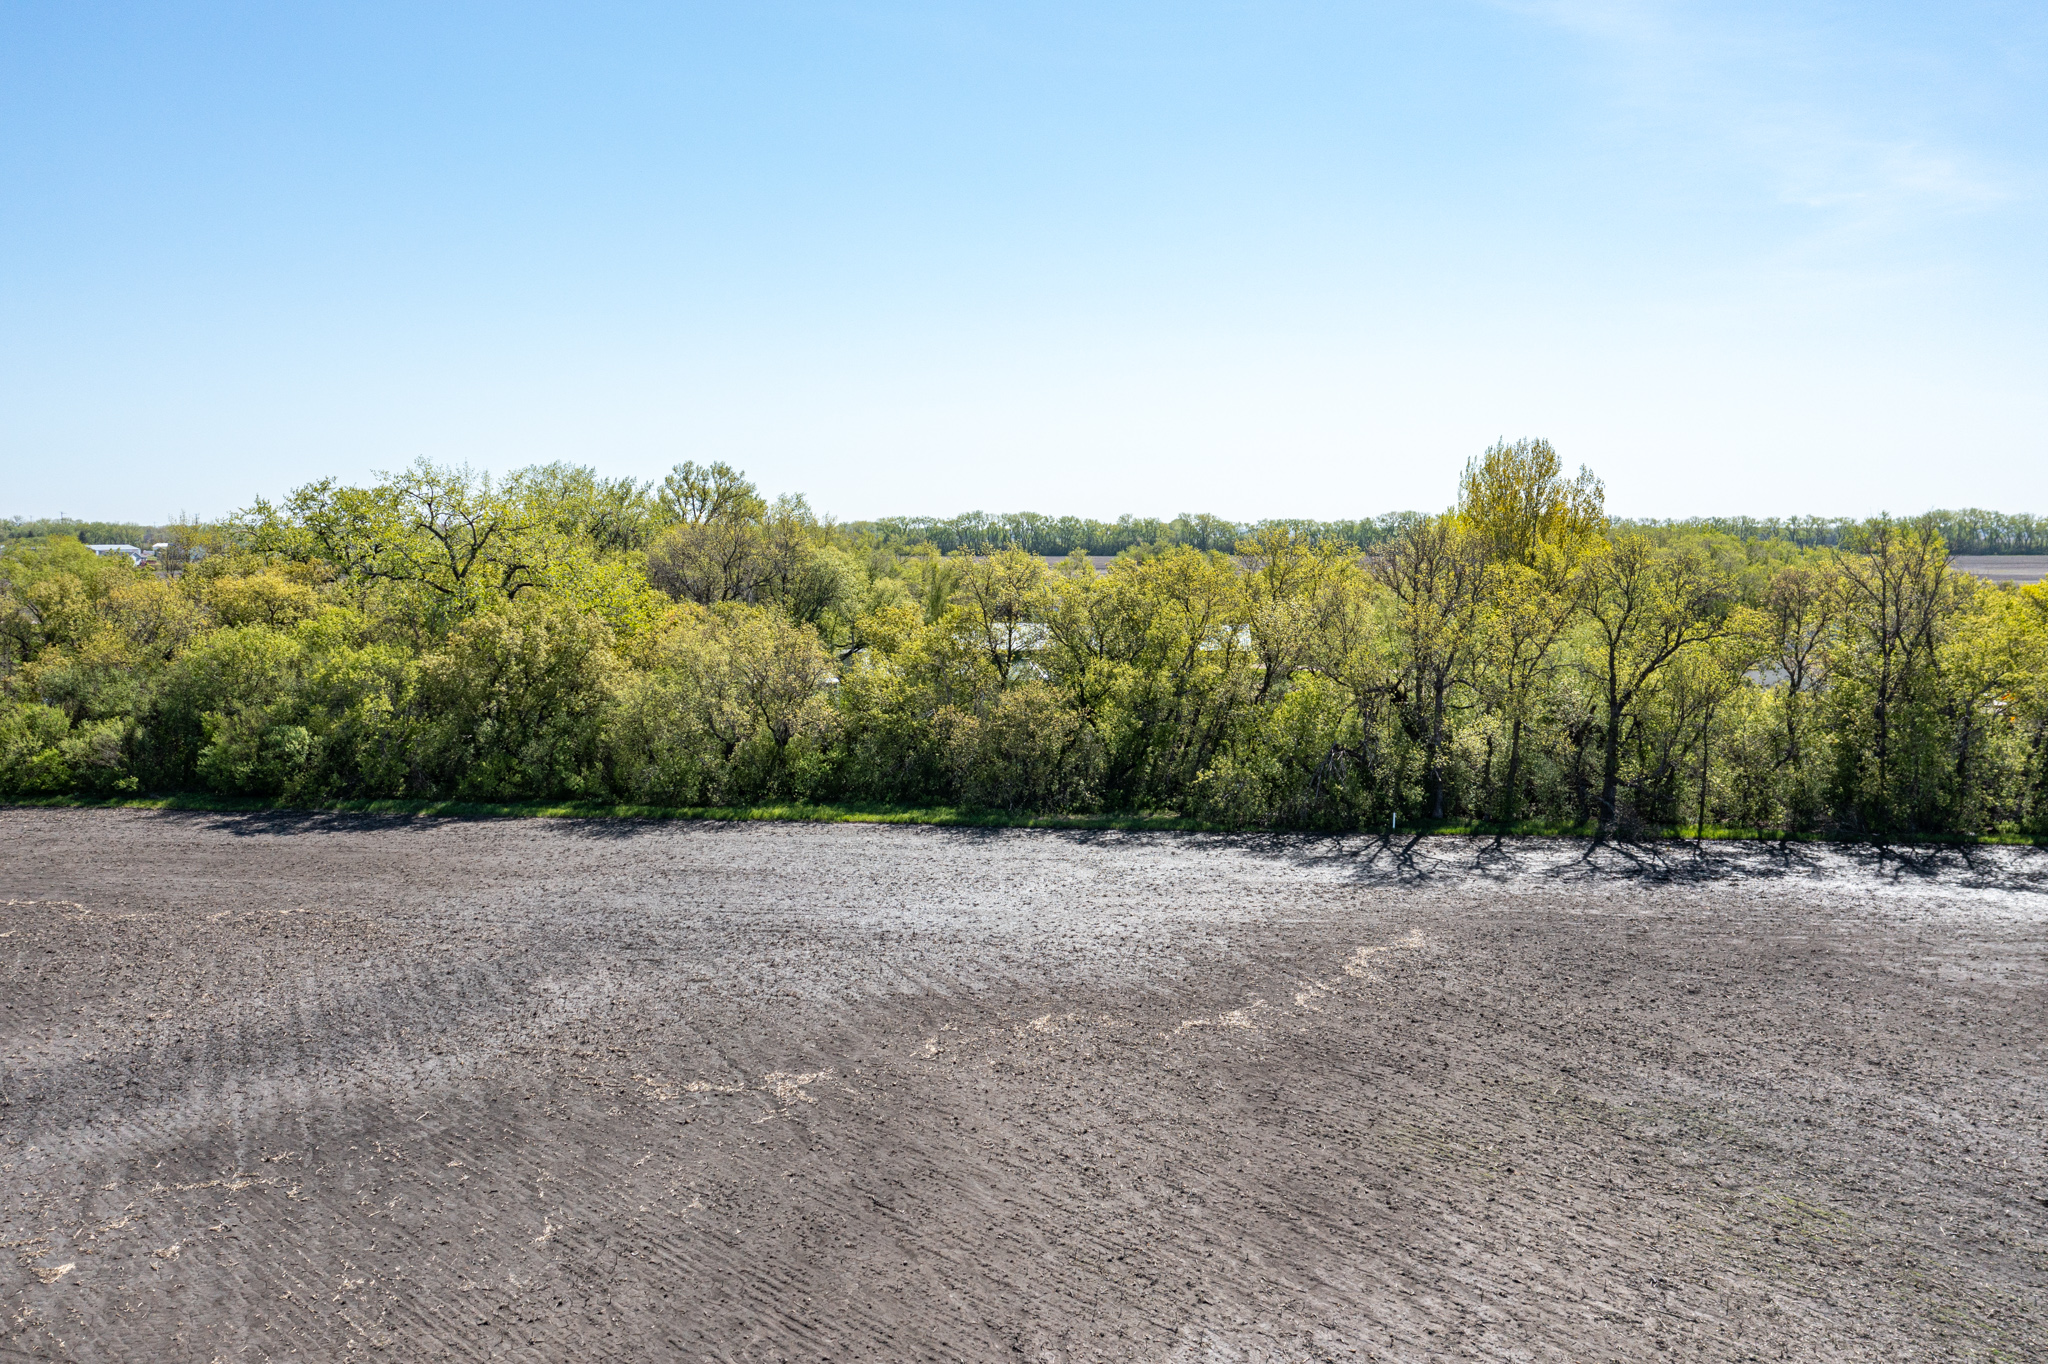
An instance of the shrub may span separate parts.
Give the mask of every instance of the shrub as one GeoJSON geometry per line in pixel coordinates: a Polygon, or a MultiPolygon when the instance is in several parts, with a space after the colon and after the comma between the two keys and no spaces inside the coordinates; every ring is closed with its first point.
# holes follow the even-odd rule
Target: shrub
{"type": "Polygon", "coordinates": [[[599,743],[602,715],[620,666],[610,647],[610,632],[601,621],[552,602],[531,599],[474,618],[453,632],[445,646],[421,661],[417,694],[422,718],[417,741],[418,765],[426,786],[464,798],[501,799],[587,796],[603,790],[599,743]]]}

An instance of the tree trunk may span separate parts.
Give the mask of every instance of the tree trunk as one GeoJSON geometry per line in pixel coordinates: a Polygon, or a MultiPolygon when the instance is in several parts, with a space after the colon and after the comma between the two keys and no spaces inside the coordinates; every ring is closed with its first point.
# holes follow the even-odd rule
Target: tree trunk
{"type": "Polygon", "coordinates": [[[1519,717],[1512,723],[1510,749],[1507,764],[1507,778],[1499,806],[1502,823],[1512,824],[1518,811],[1519,781],[1519,770],[1523,722],[1519,717]]]}
{"type": "Polygon", "coordinates": [[[1703,848],[1704,838],[1704,819],[1707,802],[1707,794],[1710,766],[1710,733],[1713,711],[1709,708],[1703,723],[1701,736],[1702,752],[1698,796],[1695,838],[1703,848]]]}
{"type": "Polygon", "coordinates": [[[1599,832],[1604,835],[1612,832],[1617,822],[1617,803],[1620,760],[1620,736],[1623,707],[1618,700],[1610,699],[1607,706],[1608,715],[1603,745],[1602,787],[1599,808],[1599,832]]]}
{"type": "Polygon", "coordinates": [[[1431,756],[1432,818],[1441,821],[1444,817],[1442,754],[1445,704],[1443,689],[1437,688],[1434,695],[1430,752],[1431,756]]]}

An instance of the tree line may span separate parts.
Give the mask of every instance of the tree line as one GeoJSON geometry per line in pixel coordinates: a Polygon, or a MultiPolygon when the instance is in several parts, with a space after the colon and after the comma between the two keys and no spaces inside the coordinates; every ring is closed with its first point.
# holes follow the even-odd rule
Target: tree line
{"type": "Polygon", "coordinates": [[[126,543],[144,546],[163,541],[166,528],[135,523],[83,521],[65,517],[37,519],[15,517],[0,521],[0,544],[43,539],[53,535],[76,539],[82,543],[126,543]]]}
{"type": "Polygon", "coordinates": [[[728,465],[685,463],[654,484],[557,463],[495,479],[421,462],[364,487],[320,480],[206,530],[208,552],[153,569],[92,555],[73,537],[18,538],[0,553],[0,795],[203,791],[291,800],[346,798],[571,799],[692,807],[798,800],[948,805],[1024,813],[1170,811],[1232,827],[1385,828],[1398,819],[1637,832],[1714,826],[1856,835],[2048,832],[2048,588],[1990,584],[1953,569],[1939,517],[1856,522],[1823,543],[1693,522],[1634,525],[1609,520],[1601,481],[1531,439],[1496,445],[1468,463],[1448,511],[1355,523],[1140,521],[1105,572],[1088,560],[1114,543],[1023,520],[833,524],[799,496],[767,497],[728,465]]]}
{"type": "MultiPolygon", "coordinates": [[[[1225,550],[1271,527],[1281,526],[1310,541],[1332,540],[1367,547],[1389,540],[1423,518],[1412,510],[1347,520],[1282,519],[1259,522],[1233,522],[1211,514],[1182,514],[1170,519],[1125,515],[1112,522],[1072,516],[975,511],[949,518],[899,517],[844,523],[848,534],[895,547],[932,546],[944,554],[961,549],[1013,548],[1045,556],[1062,556],[1076,549],[1094,557],[1180,545],[1225,550]]],[[[1966,509],[1932,511],[1926,516],[1954,555],[2048,555],[2048,517],[1966,509]]],[[[1858,533],[1864,522],[1847,517],[1737,517],[1617,521],[1617,527],[1653,533],[1668,531],[1708,531],[1747,540],[1780,540],[1803,547],[1841,547],[1858,533]]],[[[0,541],[32,540],[60,534],[89,543],[208,543],[214,528],[190,520],[160,525],[14,517],[0,520],[0,541]]]]}
{"type": "MultiPolygon", "coordinates": [[[[2048,555],[2048,517],[1965,509],[1931,511],[1918,520],[1942,537],[1950,555],[2048,555]]],[[[1863,532],[1866,522],[1853,518],[1815,517],[1775,518],[1729,517],[1626,521],[1618,523],[1622,528],[1646,531],[1708,531],[1741,539],[1778,540],[1806,548],[1837,548],[1852,545],[1863,532]]]]}
{"type": "Polygon", "coordinates": [[[996,514],[972,512],[951,518],[898,517],[848,523],[846,529],[856,536],[899,547],[931,546],[942,553],[1012,549],[1042,556],[1061,556],[1077,551],[1090,556],[1112,556],[1131,552],[1146,553],[1183,544],[1203,551],[1232,550],[1239,541],[1279,526],[1310,543],[1330,542],[1366,546],[1381,543],[1421,518],[1417,512],[1394,512],[1371,518],[1330,521],[1300,519],[1237,523],[1209,514],[1182,514],[1169,520],[1126,515],[1113,522],[1071,516],[1055,517],[1031,513],[996,514]]]}

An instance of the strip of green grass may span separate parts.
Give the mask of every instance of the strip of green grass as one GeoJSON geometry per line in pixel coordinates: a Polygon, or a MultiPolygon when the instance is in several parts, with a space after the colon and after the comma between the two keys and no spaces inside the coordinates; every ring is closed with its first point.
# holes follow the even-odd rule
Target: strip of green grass
{"type": "Polygon", "coordinates": [[[675,807],[574,801],[505,803],[379,799],[283,802],[200,793],[100,798],[68,795],[18,798],[4,804],[29,807],[102,808],[228,812],[326,812],[419,817],[476,818],[570,818],[924,824],[957,826],[1074,829],[1219,831],[1224,827],[1171,814],[1036,816],[956,807],[845,803],[833,804],[795,802],[723,807],[675,807]]]}
{"type": "MultiPolygon", "coordinates": [[[[794,802],[721,807],[675,807],[575,801],[503,803],[382,799],[284,802],[199,793],[98,798],[72,795],[17,798],[0,806],[243,812],[321,812],[440,818],[551,818],[911,824],[992,828],[1142,831],[1247,832],[1167,812],[1048,816],[943,806],[794,802]]],[[[1645,836],[1646,841],[1867,842],[1889,845],[1979,845],[2048,846],[2048,838],[2023,834],[1931,834],[1859,839],[1818,833],[1710,825],[1703,832],[1692,828],[1662,829],[1645,836]]],[[[1593,838],[1598,831],[1591,823],[1527,820],[1504,824],[1469,821],[1404,821],[1397,830],[1341,831],[1391,834],[1400,839],[1441,836],[1593,838]]]]}

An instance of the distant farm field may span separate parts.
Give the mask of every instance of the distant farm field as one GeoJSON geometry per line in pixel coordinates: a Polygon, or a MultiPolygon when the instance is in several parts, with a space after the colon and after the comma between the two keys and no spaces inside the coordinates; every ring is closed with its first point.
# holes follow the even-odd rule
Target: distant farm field
{"type": "Polygon", "coordinates": [[[83,1360],[577,1359],[1248,1360],[2048,1358],[2048,854],[2028,849],[1606,848],[1562,841],[1319,839],[834,825],[433,820],[342,815],[0,809],[0,1243],[0,1358],[83,1360]]]}
{"type": "Polygon", "coordinates": [[[2048,578],[2048,555],[1990,555],[1986,556],[1954,556],[1949,561],[1953,567],[1995,582],[2036,583],[2048,578]]]}

